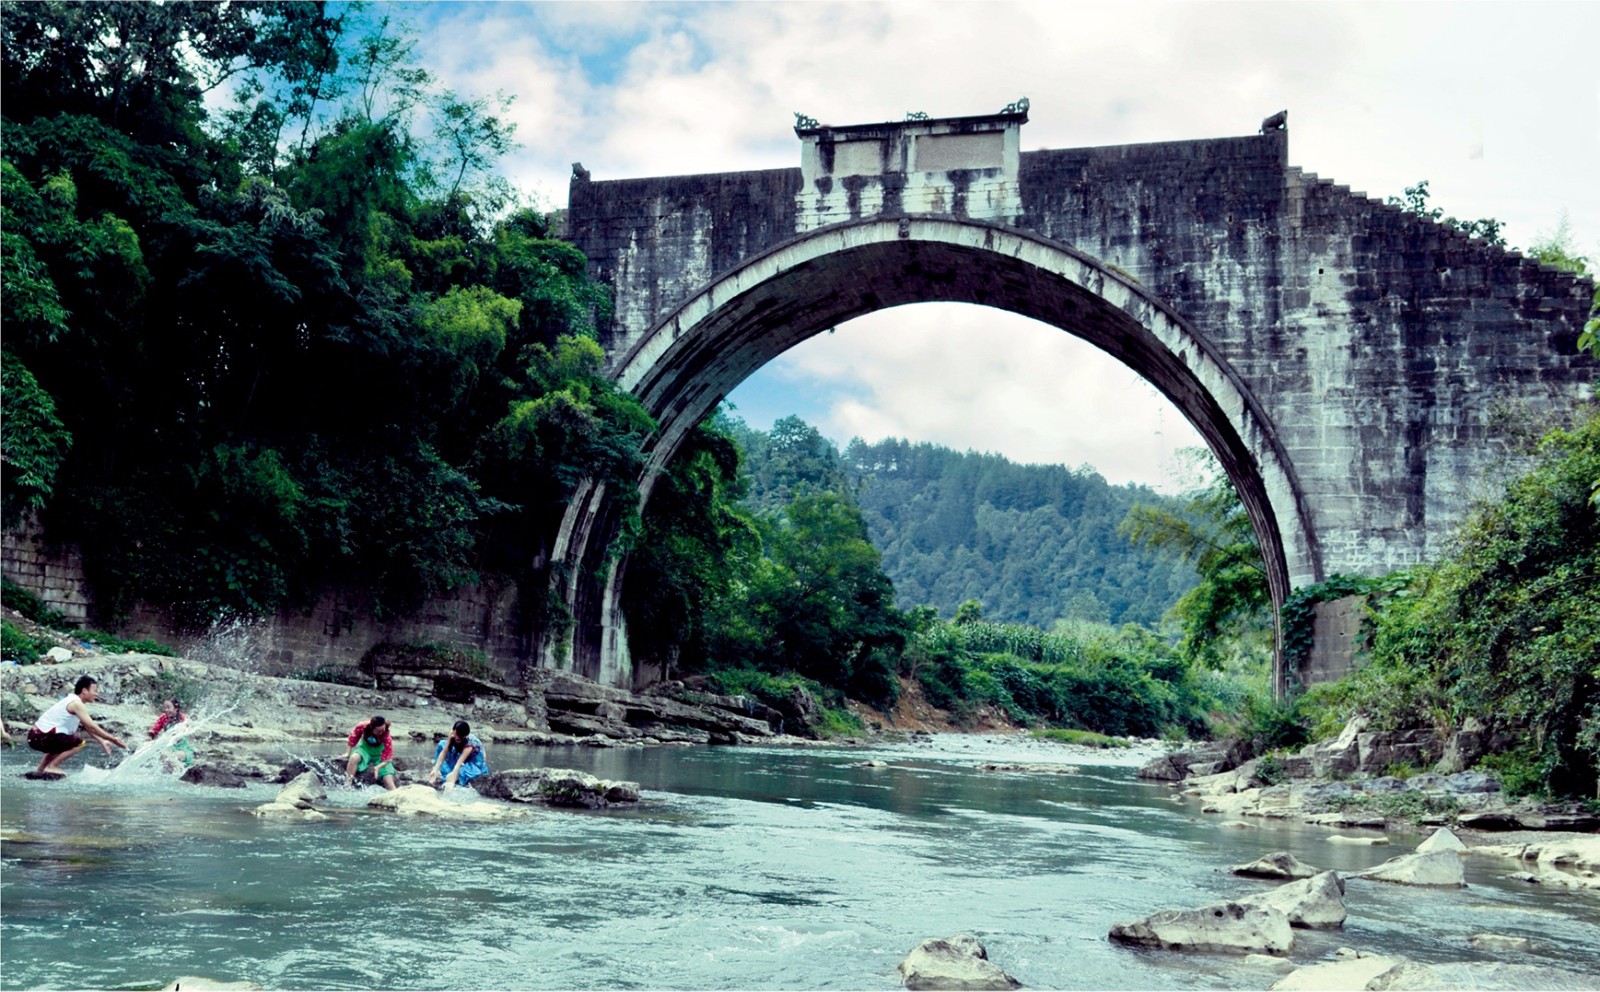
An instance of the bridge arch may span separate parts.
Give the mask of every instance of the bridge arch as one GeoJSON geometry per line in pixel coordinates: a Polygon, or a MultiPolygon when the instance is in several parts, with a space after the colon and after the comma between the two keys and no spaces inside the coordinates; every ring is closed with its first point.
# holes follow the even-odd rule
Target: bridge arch
{"type": "MultiPolygon", "coordinates": [[[[847,222],[797,235],[713,279],[651,327],[614,363],[618,384],[634,393],[658,422],[658,432],[648,441],[640,487],[643,500],[690,431],[732,390],[767,362],[817,333],[876,310],[920,302],[963,302],[1013,311],[1080,337],[1121,361],[1165,395],[1202,435],[1238,491],[1262,546],[1272,598],[1280,606],[1292,589],[1323,579],[1314,523],[1274,424],[1246,383],[1202,333],[1125,273],[1065,244],[1013,228],[960,219],[900,217],[847,222]]],[[[600,488],[584,488],[571,501],[552,551],[558,590],[576,621],[563,637],[541,645],[541,665],[574,670],[609,684],[626,684],[633,676],[621,603],[626,561],[605,568],[606,551],[617,528],[600,488]]],[[[1274,681],[1281,689],[1285,676],[1279,654],[1274,681]]]]}

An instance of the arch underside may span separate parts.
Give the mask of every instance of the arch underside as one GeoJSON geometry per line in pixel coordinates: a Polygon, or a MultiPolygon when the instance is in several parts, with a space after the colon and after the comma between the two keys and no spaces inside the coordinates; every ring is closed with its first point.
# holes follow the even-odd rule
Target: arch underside
{"type": "MultiPolygon", "coordinates": [[[[1038,320],[1080,337],[1124,363],[1165,395],[1204,437],[1241,496],[1261,543],[1274,604],[1280,605],[1293,587],[1320,580],[1317,548],[1290,466],[1259,406],[1237,376],[1194,329],[1127,277],[1066,246],[1011,229],[961,221],[901,219],[852,223],[809,233],[766,252],[713,282],[655,325],[616,365],[616,380],[640,399],[660,426],[647,447],[643,499],[685,437],[726,395],[767,362],[819,332],[876,310],[919,302],[957,302],[996,307],[1038,320]]],[[[600,493],[573,502],[556,548],[557,559],[571,562],[565,596],[577,622],[566,652],[546,650],[546,661],[607,681],[626,681],[629,665],[619,602],[626,563],[606,570],[603,557],[614,530],[600,493]]]]}

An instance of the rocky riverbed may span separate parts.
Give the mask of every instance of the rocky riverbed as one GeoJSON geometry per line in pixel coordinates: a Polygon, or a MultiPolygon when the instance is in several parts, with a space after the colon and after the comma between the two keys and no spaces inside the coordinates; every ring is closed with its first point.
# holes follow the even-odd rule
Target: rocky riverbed
{"type": "Polygon", "coordinates": [[[1450,744],[1434,770],[1400,777],[1386,772],[1396,767],[1396,754],[1412,757],[1428,754],[1413,732],[1370,732],[1358,717],[1335,740],[1313,744],[1288,758],[1243,760],[1239,749],[1219,744],[1167,752],[1149,761],[1138,773],[1141,778],[1171,782],[1179,799],[1198,802],[1202,813],[1231,818],[1224,822],[1248,830],[1258,820],[1288,819],[1350,832],[1331,838],[1349,844],[1386,845],[1391,827],[1450,826],[1466,851],[1525,862],[1530,869],[1509,876],[1528,883],[1600,893],[1600,817],[1578,803],[1547,803],[1508,797],[1496,777],[1477,770],[1451,770],[1450,744]]]}
{"type": "Polygon", "coordinates": [[[274,677],[190,660],[145,654],[85,654],[66,663],[0,667],[0,700],[8,732],[24,731],[39,713],[70,690],[77,677],[87,673],[100,681],[100,698],[90,710],[101,725],[131,743],[143,740],[165,696],[188,699],[191,716],[205,719],[201,737],[231,747],[323,744],[341,749],[349,728],[379,712],[390,718],[397,734],[417,742],[436,740],[458,719],[466,719],[486,743],[592,746],[671,744],[808,743],[808,738],[784,732],[790,727],[805,730],[810,701],[797,699],[790,713],[775,710],[746,697],[696,693],[675,682],[645,694],[602,686],[567,672],[542,672],[536,685],[525,691],[480,679],[453,677],[448,691],[441,694],[433,678],[417,675],[378,677],[378,688],[274,677]]]}

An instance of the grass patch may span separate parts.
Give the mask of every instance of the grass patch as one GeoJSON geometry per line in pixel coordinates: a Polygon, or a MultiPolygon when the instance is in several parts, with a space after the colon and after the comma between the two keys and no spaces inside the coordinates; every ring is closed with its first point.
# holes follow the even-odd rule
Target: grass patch
{"type": "Polygon", "coordinates": [[[63,631],[72,629],[72,625],[64,614],[48,606],[35,594],[8,580],[0,580],[0,594],[6,605],[30,621],[52,629],[63,631]]]}
{"type": "Polygon", "coordinates": [[[1258,759],[1255,771],[1255,776],[1264,786],[1270,786],[1289,780],[1289,776],[1282,763],[1281,752],[1270,752],[1258,759]]]}
{"type": "Polygon", "coordinates": [[[374,678],[356,666],[344,665],[325,665],[314,668],[300,670],[288,673],[285,677],[294,680],[328,683],[370,689],[374,687],[374,678]]]}
{"type": "Polygon", "coordinates": [[[816,731],[825,739],[859,736],[865,732],[865,726],[858,716],[846,709],[837,709],[819,704],[821,718],[816,731]]]}
{"type": "Polygon", "coordinates": [[[54,646],[54,641],[48,637],[31,635],[7,621],[0,621],[0,658],[22,665],[28,665],[36,663],[42,654],[54,646]]]}
{"type": "Polygon", "coordinates": [[[73,636],[83,641],[93,644],[110,653],[139,653],[170,657],[176,657],[178,653],[171,647],[152,640],[129,640],[98,630],[73,631],[73,636]]]}
{"type": "Polygon", "coordinates": [[[1376,795],[1362,794],[1334,798],[1315,810],[1308,807],[1308,811],[1355,812],[1376,814],[1390,820],[1402,820],[1418,825],[1425,819],[1442,818],[1452,824],[1460,811],[1460,803],[1454,796],[1425,794],[1420,792],[1407,791],[1386,793],[1376,795]]]}
{"type": "Polygon", "coordinates": [[[1106,735],[1086,730],[1057,728],[1031,731],[1031,738],[1103,749],[1124,748],[1133,746],[1131,742],[1123,738],[1106,735]]]}

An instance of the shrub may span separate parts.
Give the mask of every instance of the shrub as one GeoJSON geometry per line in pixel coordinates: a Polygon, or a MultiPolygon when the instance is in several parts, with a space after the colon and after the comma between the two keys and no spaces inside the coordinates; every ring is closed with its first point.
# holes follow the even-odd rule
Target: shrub
{"type": "Polygon", "coordinates": [[[0,658],[26,665],[36,663],[41,655],[55,645],[54,641],[47,637],[30,635],[8,621],[0,621],[0,658]]]}
{"type": "Polygon", "coordinates": [[[371,689],[375,686],[374,678],[357,667],[345,665],[325,665],[310,669],[305,669],[289,673],[284,677],[297,680],[320,682],[371,689]]]}
{"type": "Polygon", "coordinates": [[[1511,796],[1525,796],[1545,793],[1550,756],[1542,753],[1531,744],[1523,743],[1503,751],[1485,756],[1477,763],[1477,768],[1493,773],[1501,782],[1506,793],[1511,796]]]}
{"type": "Polygon", "coordinates": [[[72,625],[65,615],[46,605],[38,596],[9,580],[0,579],[0,595],[4,598],[5,605],[15,610],[25,618],[44,627],[63,631],[72,629],[72,625]]]}
{"type": "Polygon", "coordinates": [[[1047,740],[1068,744],[1104,749],[1123,748],[1131,747],[1132,743],[1125,739],[1083,730],[1058,728],[1052,729],[1034,730],[1031,735],[1034,739],[1047,740]]]}
{"type": "Polygon", "coordinates": [[[175,649],[152,640],[128,640],[99,630],[83,630],[74,633],[79,639],[96,645],[111,653],[140,653],[171,657],[176,657],[178,653],[175,649]]]}
{"type": "Polygon", "coordinates": [[[1263,785],[1270,786],[1288,780],[1289,776],[1278,754],[1274,752],[1270,752],[1258,758],[1255,771],[1255,776],[1263,785]]]}

